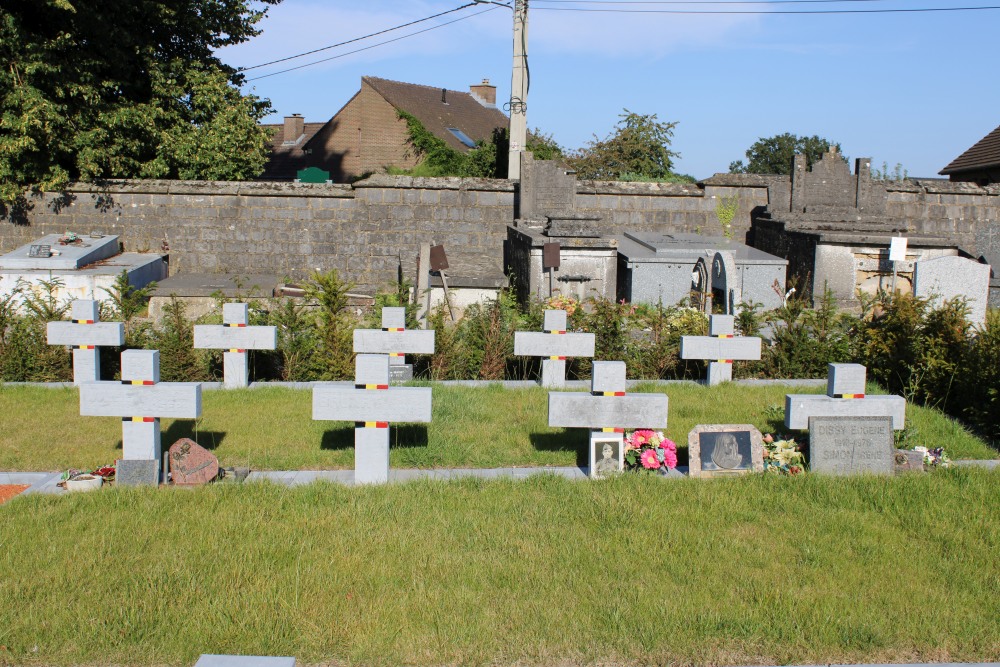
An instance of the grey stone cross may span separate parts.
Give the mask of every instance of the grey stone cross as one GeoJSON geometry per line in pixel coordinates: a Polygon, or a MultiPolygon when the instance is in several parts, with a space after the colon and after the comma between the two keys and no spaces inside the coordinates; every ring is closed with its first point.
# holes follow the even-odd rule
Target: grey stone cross
{"type": "Polygon", "coordinates": [[[383,307],[382,312],[382,326],[381,330],[369,329],[354,329],[353,340],[354,352],[364,354],[385,354],[389,356],[391,382],[396,383],[412,379],[412,365],[406,364],[405,354],[433,354],[435,347],[435,332],[431,330],[406,330],[405,325],[405,307],[383,307]]]}
{"type": "Polygon", "coordinates": [[[74,383],[78,385],[85,382],[100,381],[100,367],[99,346],[122,346],[124,342],[124,324],[119,322],[99,322],[99,302],[94,300],[74,300],[71,306],[71,321],[56,321],[47,323],[47,340],[50,345],[60,345],[73,346],[73,356],[74,383]]]}
{"type": "Polygon", "coordinates": [[[710,320],[710,336],[681,336],[680,359],[709,360],[707,382],[710,387],[732,379],[732,361],[737,360],[759,360],[761,356],[761,339],[757,337],[734,337],[734,315],[711,315],[710,320]]]}
{"type": "Polygon", "coordinates": [[[891,417],[893,430],[904,429],[906,400],[901,396],[883,395],[865,396],[866,367],[859,364],[849,364],[831,363],[828,367],[828,383],[826,395],[807,394],[803,395],[786,395],[785,414],[785,428],[803,430],[808,428],[810,417],[891,417]]]}
{"type": "Polygon", "coordinates": [[[122,421],[123,461],[150,461],[153,473],[146,482],[155,484],[160,475],[156,470],[162,457],[160,423],[160,418],[198,418],[201,414],[201,384],[196,382],[182,383],[159,383],[160,371],[159,350],[125,350],[121,356],[121,382],[107,381],[80,384],[80,411],[82,416],[103,416],[120,417],[122,421]]]}
{"type": "Polygon", "coordinates": [[[355,421],[355,483],[383,483],[388,481],[389,461],[389,422],[430,422],[432,411],[432,389],[425,387],[389,387],[389,357],[383,354],[358,354],[356,358],[355,387],[347,387],[320,383],[313,387],[313,420],[355,421]]]}
{"type": "Polygon", "coordinates": [[[623,361],[594,361],[590,394],[578,392],[550,392],[548,404],[548,424],[552,427],[590,428],[589,447],[592,462],[594,458],[595,445],[606,442],[616,443],[620,468],[623,457],[623,430],[640,428],[659,429],[667,428],[668,398],[665,394],[627,394],[626,365],[623,361]]]}
{"type": "Polygon", "coordinates": [[[224,386],[228,388],[247,387],[249,371],[247,353],[247,349],[259,349],[274,350],[277,345],[277,328],[273,326],[248,326],[248,305],[244,303],[224,303],[223,308],[223,325],[195,325],[194,330],[194,348],[199,349],[224,349],[224,386]]]}
{"type": "Polygon", "coordinates": [[[563,309],[544,310],[543,332],[515,332],[514,355],[543,357],[542,368],[541,387],[565,387],[566,357],[593,357],[595,352],[595,335],[591,333],[567,333],[567,314],[563,309]]]}

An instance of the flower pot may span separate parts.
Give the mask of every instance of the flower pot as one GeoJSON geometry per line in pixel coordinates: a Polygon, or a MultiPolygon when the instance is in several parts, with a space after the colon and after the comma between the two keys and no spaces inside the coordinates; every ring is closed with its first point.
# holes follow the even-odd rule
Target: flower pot
{"type": "Polygon", "coordinates": [[[101,487],[103,483],[103,479],[95,475],[79,475],[71,479],[65,481],[65,488],[70,492],[92,491],[101,487]]]}

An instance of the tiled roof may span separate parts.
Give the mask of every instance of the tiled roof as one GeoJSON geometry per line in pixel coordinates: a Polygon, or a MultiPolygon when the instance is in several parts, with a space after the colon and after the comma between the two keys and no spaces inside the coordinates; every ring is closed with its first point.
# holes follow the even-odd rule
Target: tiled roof
{"type": "Polygon", "coordinates": [[[274,129],[274,133],[269,144],[270,158],[262,174],[258,176],[258,180],[294,180],[298,171],[313,165],[309,164],[310,156],[301,150],[306,144],[326,123],[322,122],[305,122],[302,138],[294,144],[284,144],[284,124],[267,124],[262,127],[274,129]]]}
{"type": "Polygon", "coordinates": [[[959,156],[943,169],[939,173],[944,175],[1000,166],[1000,127],[999,126],[959,156]]]}
{"type": "Polygon", "coordinates": [[[410,114],[419,120],[428,131],[445,141],[450,147],[463,152],[469,148],[446,128],[453,127],[460,130],[474,141],[488,140],[495,128],[508,126],[509,118],[494,106],[485,106],[468,92],[445,90],[442,102],[442,88],[400,82],[372,77],[363,77],[363,82],[368,84],[396,109],[410,114]]]}

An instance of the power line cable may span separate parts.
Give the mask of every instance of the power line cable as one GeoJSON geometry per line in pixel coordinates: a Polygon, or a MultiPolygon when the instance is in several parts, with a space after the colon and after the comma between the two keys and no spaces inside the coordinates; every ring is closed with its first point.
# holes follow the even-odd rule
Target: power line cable
{"type": "Polygon", "coordinates": [[[700,10],[650,9],[613,9],[570,7],[534,7],[538,11],[587,12],[612,13],[630,13],[692,15],[795,15],[872,14],[949,12],[991,10],[999,10],[1000,6],[977,6],[973,7],[913,8],[846,9],[796,10],[716,10],[712,11],[700,10]]]}
{"type": "Polygon", "coordinates": [[[490,7],[490,8],[440,24],[398,37],[340,54],[308,63],[251,78],[246,79],[247,82],[266,78],[326,62],[395,42],[424,33],[484,14],[488,12],[495,11],[496,7],[490,7]]]}
{"type": "Polygon", "coordinates": [[[256,65],[248,67],[239,68],[238,71],[248,71],[287,61],[361,41],[430,20],[476,5],[475,1],[462,6],[436,14],[366,35],[335,44],[315,49],[305,52],[256,65]]]}
{"type": "Polygon", "coordinates": [[[636,4],[641,5],[647,4],[654,5],[768,5],[828,3],[853,3],[882,2],[886,0],[533,0],[533,2],[550,4],[559,3],[585,4],[632,5],[636,4]]]}

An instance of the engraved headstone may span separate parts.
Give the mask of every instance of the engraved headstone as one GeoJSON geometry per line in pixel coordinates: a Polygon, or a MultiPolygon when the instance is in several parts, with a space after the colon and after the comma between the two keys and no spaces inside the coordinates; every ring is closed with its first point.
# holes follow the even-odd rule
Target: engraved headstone
{"type": "Polygon", "coordinates": [[[761,339],[757,337],[735,337],[734,332],[734,315],[711,315],[710,320],[710,336],[681,336],[680,358],[687,359],[708,360],[707,384],[711,386],[732,380],[732,364],[734,360],[761,360],[761,339]]]}
{"type": "Polygon", "coordinates": [[[152,459],[123,459],[116,462],[115,484],[122,486],[157,486],[160,478],[160,461],[152,459]]]}
{"type": "Polygon", "coordinates": [[[593,357],[595,349],[595,335],[591,333],[567,333],[567,311],[559,309],[544,310],[543,332],[515,332],[514,354],[518,356],[528,356],[543,357],[542,368],[541,387],[565,387],[566,357],[593,357]]]}
{"type": "Polygon", "coordinates": [[[207,484],[217,478],[219,473],[219,463],[216,456],[193,441],[187,438],[182,438],[169,447],[168,456],[172,484],[182,486],[191,486],[207,484]]]}
{"type": "Polygon", "coordinates": [[[51,345],[70,345],[73,349],[74,384],[78,385],[84,382],[95,382],[100,380],[100,369],[99,346],[120,346],[124,344],[124,324],[119,322],[99,322],[99,302],[92,300],[74,300],[71,305],[71,321],[56,321],[47,323],[47,342],[51,345]]]}
{"type": "Polygon", "coordinates": [[[597,477],[606,474],[606,464],[601,465],[606,444],[612,445],[612,456],[617,452],[618,470],[623,466],[623,446],[624,430],[641,428],[656,429],[667,428],[668,398],[665,394],[626,394],[626,364],[620,361],[594,361],[590,394],[575,392],[550,392],[548,406],[548,426],[553,427],[572,427],[589,429],[589,448],[591,464],[591,476],[597,477]]]}
{"type": "Polygon", "coordinates": [[[199,349],[224,349],[224,386],[228,388],[248,387],[249,368],[247,350],[253,349],[274,350],[277,345],[277,328],[273,326],[248,326],[249,315],[248,305],[244,303],[224,303],[223,308],[223,325],[195,325],[194,330],[194,348],[199,349]]]}
{"type": "Polygon", "coordinates": [[[842,475],[861,473],[891,474],[894,470],[895,460],[892,420],[887,416],[844,417],[817,416],[809,418],[810,443],[809,448],[810,471],[842,475]]]}
{"type": "Polygon", "coordinates": [[[808,394],[796,395],[786,395],[785,416],[785,428],[799,430],[808,428],[808,419],[815,416],[887,416],[892,418],[893,429],[900,430],[904,428],[906,401],[901,396],[885,395],[865,396],[866,368],[859,364],[829,364],[827,395],[808,394]]]}
{"type": "Polygon", "coordinates": [[[717,424],[713,425],[698,425],[690,431],[688,437],[689,473],[690,477],[716,477],[737,475],[763,471],[763,439],[759,430],[748,424],[717,424]]]}

